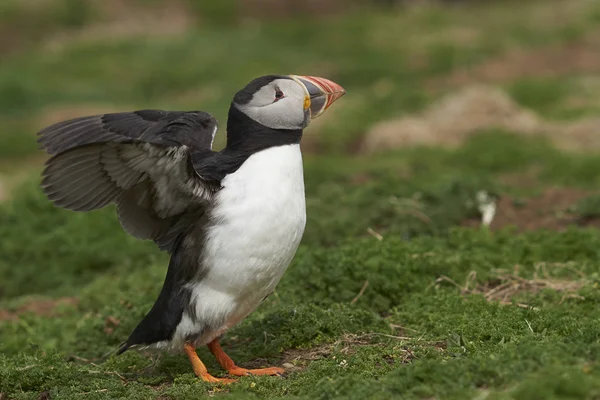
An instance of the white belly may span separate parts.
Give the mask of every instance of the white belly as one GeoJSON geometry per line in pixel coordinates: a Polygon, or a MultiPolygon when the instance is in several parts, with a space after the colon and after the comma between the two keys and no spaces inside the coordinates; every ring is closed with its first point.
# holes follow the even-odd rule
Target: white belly
{"type": "Polygon", "coordinates": [[[306,220],[302,159],[299,145],[286,145],[265,150],[253,155],[234,173],[227,176],[222,182],[223,189],[218,192],[212,216],[214,224],[207,232],[205,248],[200,262],[208,271],[200,282],[190,285],[195,309],[195,319],[185,312],[175,334],[174,342],[202,329],[202,334],[196,345],[203,345],[243,319],[260,304],[264,297],[273,291],[296,252],[304,231],[306,220]]]}

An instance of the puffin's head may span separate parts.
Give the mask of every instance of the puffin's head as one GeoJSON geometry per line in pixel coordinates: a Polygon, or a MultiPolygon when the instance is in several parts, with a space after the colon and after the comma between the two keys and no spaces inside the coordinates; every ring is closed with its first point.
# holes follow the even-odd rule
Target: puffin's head
{"type": "Polygon", "coordinates": [[[345,94],[345,90],[339,85],[327,79],[309,76],[287,75],[267,75],[253,80],[235,95],[232,106],[235,107],[255,121],[269,128],[275,129],[296,130],[305,128],[310,122],[310,120],[318,117],[336,100],[345,94]]]}

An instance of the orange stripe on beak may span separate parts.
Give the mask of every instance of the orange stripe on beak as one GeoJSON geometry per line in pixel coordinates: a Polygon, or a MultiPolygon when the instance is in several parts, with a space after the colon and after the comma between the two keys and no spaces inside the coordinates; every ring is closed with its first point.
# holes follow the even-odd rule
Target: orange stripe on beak
{"type": "Polygon", "coordinates": [[[291,77],[295,79],[305,87],[307,98],[305,102],[305,109],[309,110],[312,119],[316,118],[321,115],[332,104],[338,99],[343,96],[346,92],[341,86],[334,82],[325,78],[310,76],[298,76],[292,75],[291,77]]]}
{"type": "Polygon", "coordinates": [[[334,102],[345,94],[346,92],[344,88],[338,84],[332,81],[325,78],[310,76],[299,76],[302,78],[307,80],[311,82],[320,88],[326,96],[327,100],[323,109],[323,111],[327,109],[334,102]]]}

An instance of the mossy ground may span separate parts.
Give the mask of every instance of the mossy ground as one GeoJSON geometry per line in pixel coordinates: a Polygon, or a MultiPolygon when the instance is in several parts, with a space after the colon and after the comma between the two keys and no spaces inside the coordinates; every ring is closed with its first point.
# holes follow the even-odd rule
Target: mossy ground
{"type": "MultiPolygon", "coordinates": [[[[590,2],[584,11],[565,13],[559,25],[548,25],[496,4],[472,6],[473,20],[462,8],[425,7],[402,12],[341,16],[326,21],[290,20],[225,30],[210,25],[167,40],[122,39],[109,42],[79,42],[58,52],[30,49],[11,55],[0,67],[0,171],[7,176],[16,172],[30,176],[0,206],[0,393],[11,399],[159,399],[194,399],[208,395],[227,398],[372,399],[404,398],[409,399],[591,399],[600,397],[600,232],[593,228],[599,214],[600,156],[562,153],[540,138],[525,138],[506,132],[490,131],[474,137],[459,149],[414,148],[373,156],[350,155],[351,143],[376,121],[422,107],[436,97],[424,88],[428,80],[519,46],[527,48],[577,40],[596,29],[598,9],[590,2]],[[285,377],[245,377],[232,386],[216,387],[197,380],[184,356],[130,351],[117,357],[114,352],[151,306],[163,281],[168,258],[149,243],[132,239],[121,231],[112,208],[83,215],[54,208],[38,189],[39,160],[32,133],[48,118],[48,109],[85,106],[202,108],[223,117],[232,91],[257,74],[287,70],[325,75],[344,84],[350,93],[331,109],[332,115],[314,127],[319,136],[310,138],[318,151],[305,155],[308,225],[300,250],[276,291],[255,313],[225,336],[224,347],[241,366],[292,365],[285,377]],[[548,186],[587,193],[568,207],[552,209],[551,219],[575,216],[566,231],[530,230],[523,232],[507,227],[492,230],[472,223],[480,218],[476,198],[479,191],[515,198],[514,207],[528,207],[528,197],[541,195],[548,186]],[[458,42],[456,28],[468,26],[475,41],[458,42]]],[[[572,76],[565,80],[516,80],[507,86],[516,100],[552,117],[563,118],[572,76]]],[[[215,376],[223,374],[205,348],[198,352],[215,376]]],[[[534,2],[524,5],[530,11],[550,10],[534,2]]],[[[595,108],[586,103],[579,111],[586,114],[595,108]]]]}

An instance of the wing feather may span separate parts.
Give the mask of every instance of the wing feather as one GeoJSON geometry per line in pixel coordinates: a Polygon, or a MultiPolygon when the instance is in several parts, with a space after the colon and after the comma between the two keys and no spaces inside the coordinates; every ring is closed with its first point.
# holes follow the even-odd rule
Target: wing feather
{"type": "Polygon", "coordinates": [[[151,190],[147,182],[142,182],[124,194],[117,202],[117,211],[120,222],[125,231],[136,238],[159,240],[163,231],[167,230],[171,223],[170,219],[160,219],[148,211],[152,209],[151,198],[151,190]]]}
{"type": "Polygon", "coordinates": [[[42,187],[48,198],[58,206],[75,211],[89,211],[107,206],[112,203],[116,204],[118,217],[124,230],[135,237],[154,240],[160,248],[169,251],[182,233],[188,230],[195,216],[203,215],[205,206],[212,200],[212,195],[220,186],[220,182],[204,178],[194,169],[191,154],[201,153],[208,157],[214,154],[211,149],[217,123],[211,115],[201,112],[169,112],[157,110],[142,110],[137,112],[108,114],[83,117],[58,123],[39,132],[39,143],[52,157],[47,161],[43,174],[42,187]]]}

